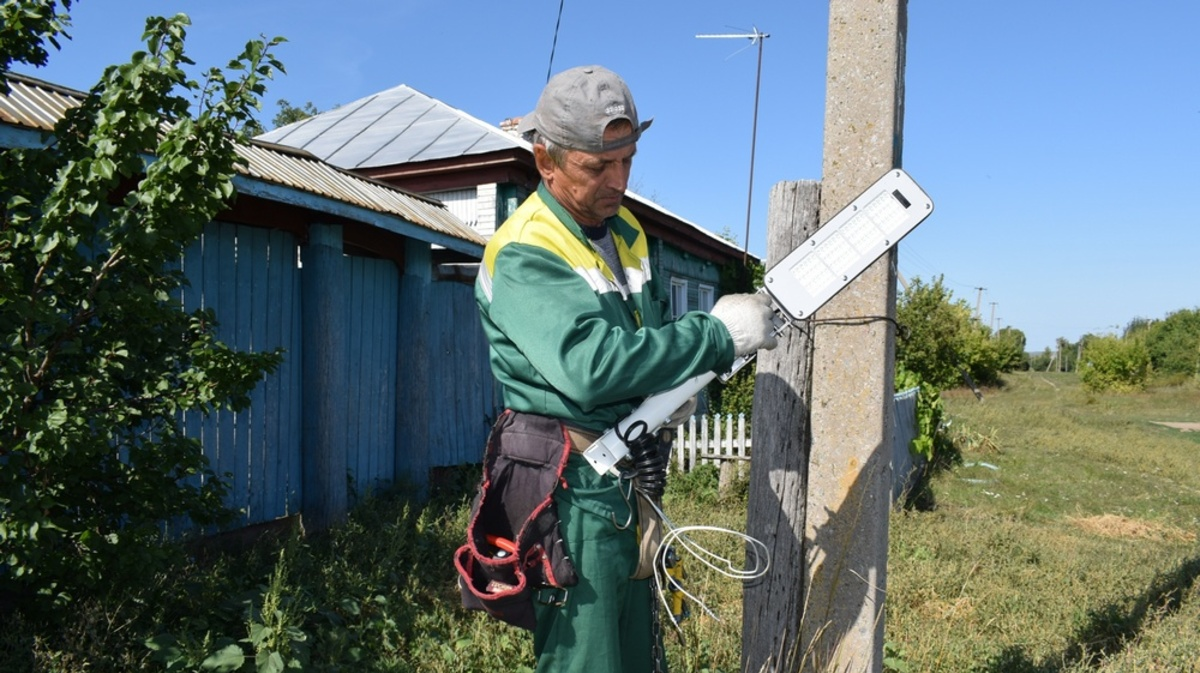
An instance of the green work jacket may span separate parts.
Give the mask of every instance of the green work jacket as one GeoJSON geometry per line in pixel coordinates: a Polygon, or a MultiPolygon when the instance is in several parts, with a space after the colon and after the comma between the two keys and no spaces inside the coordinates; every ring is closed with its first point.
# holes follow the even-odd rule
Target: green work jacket
{"type": "Polygon", "coordinates": [[[628,292],[621,291],[611,270],[578,225],[542,184],[498,230],[486,246],[475,289],[494,374],[503,387],[505,405],[513,410],[556,417],[588,430],[604,431],[630,412],[646,396],[673,387],[694,376],[708,371],[725,371],[733,364],[733,342],[723,323],[704,311],[689,312],[669,322],[666,305],[652,276],[647,235],[626,207],[605,222],[614,239],[628,285],[628,292]]]}

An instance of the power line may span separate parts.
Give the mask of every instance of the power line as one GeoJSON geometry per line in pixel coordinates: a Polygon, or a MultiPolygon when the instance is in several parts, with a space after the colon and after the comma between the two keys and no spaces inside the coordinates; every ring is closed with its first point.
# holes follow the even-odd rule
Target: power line
{"type": "Polygon", "coordinates": [[[549,83],[553,69],[553,64],[559,32],[563,10],[565,4],[565,0],[560,0],[560,4],[554,32],[546,79],[549,83]]]}

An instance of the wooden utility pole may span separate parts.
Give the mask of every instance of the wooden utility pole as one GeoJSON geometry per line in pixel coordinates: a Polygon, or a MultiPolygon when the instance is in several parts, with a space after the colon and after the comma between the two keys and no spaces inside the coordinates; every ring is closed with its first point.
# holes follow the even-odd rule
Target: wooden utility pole
{"type": "MultiPolygon", "coordinates": [[[[753,408],[754,446],[747,513],[747,533],[765,543],[773,561],[766,575],[744,587],[741,671],[797,671],[803,654],[798,652],[807,578],[804,566],[805,510],[810,440],[808,424],[812,359],[812,344],[808,328],[785,330],[777,348],[758,356],[753,408]]],[[[777,183],[771,190],[768,211],[767,267],[776,264],[817,230],[820,195],[819,181],[777,183]]]]}
{"type": "MultiPolygon", "coordinates": [[[[877,261],[815,316],[810,413],[812,441],[807,495],[805,563],[808,573],[802,640],[803,670],[879,673],[882,669],[888,536],[892,471],[896,255],[894,250],[877,261]]],[[[830,14],[821,214],[831,217],[888,170],[901,164],[907,0],[830,0],[830,14]]]]}

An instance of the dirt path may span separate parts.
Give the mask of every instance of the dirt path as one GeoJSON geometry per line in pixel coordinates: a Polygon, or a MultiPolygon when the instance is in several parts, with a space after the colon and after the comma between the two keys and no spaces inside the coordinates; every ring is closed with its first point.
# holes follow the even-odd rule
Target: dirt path
{"type": "Polygon", "coordinates": [[[1153,423],[1169,427],[1180,430],[1184,432],[1200,432],[1200,423],[1192,422],[1174,422],[1152,421],[1153,423]]]}

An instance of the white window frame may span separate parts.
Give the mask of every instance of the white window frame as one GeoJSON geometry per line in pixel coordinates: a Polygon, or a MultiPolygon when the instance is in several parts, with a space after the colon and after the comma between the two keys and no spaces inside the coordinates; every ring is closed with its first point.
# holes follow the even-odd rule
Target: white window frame
{"type": "Polygon", "coordinates": [[[687,295],[688,283],[687,278],[671,277],[670,304],[670,309],[673,320],[678,318],[687,312],[687,295]]]}
{"type": "Polygon", "coordinates": [[[705,284],[698,284],[698,305],[696,309],[710,313],[715,303],[715,290],[714,286],[705,284]]]}

